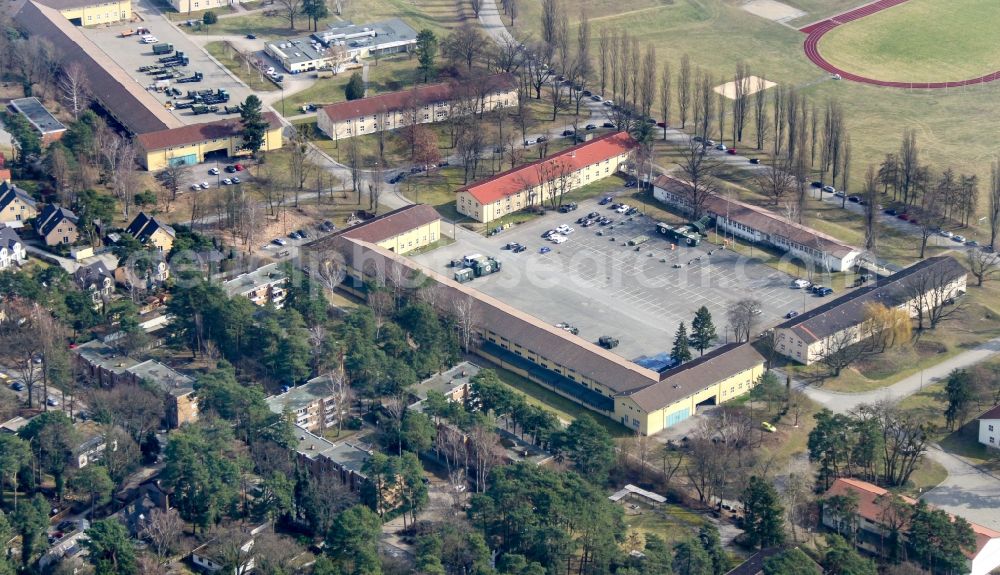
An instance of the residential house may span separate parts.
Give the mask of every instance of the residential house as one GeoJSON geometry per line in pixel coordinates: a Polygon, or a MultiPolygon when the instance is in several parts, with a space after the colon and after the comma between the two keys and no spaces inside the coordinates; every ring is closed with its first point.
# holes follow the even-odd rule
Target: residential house
{"type": "Polygon", "coordinates": [[[115,289],[115,282],[114,275],[102,261],[99,260],[88,265],[78,268],[73,274],[74,281],[80,290],[90,295],[93,304],[96,308],[110,299],[115,289]]]}
{"type": "Polygon", "coordinates": [[[402,128],[416,123],[421,124],[441,122],[451,117],[480,114],[486,111],[516,107],[518,103],[518,82],[513,74],[499,74],[464,80],[418,86],[409,90],[385,93],[370,97],[328,105],[322,108],[317,115],[317,128],[334,141],[347,138],[402,128]]]}
{"type": "Polygon", "coordinates": [[[336,424],[338,404],[335,391],[335,384],[330,376],[324,375],[310,380],[303,385],[292,387],[282,394],[269,397],[266,401],[272,412],[279,414],[289,412],[294,419],[295,425],[311,432],[317,432],[336,424]]]}
{"type": "Polygon", "coordinates": [[[288,277],[281,269],[281,264],[275,263],[265,265],[250,272],[241,274],[234,278],[222,283],[223,289],[229,297],[245,297],[258,306],[264,306],[271,304],[277,308],[281,308],[287,295],[287,287],[288,277]]]}
{"type": "Polygon", "coordinates": [[[36,232],[45,242],[49,247],[61,244],[72,244],[77,242],[79,238],[78,219],[76,215],[68,209],[52,204],[46,204],[35,220],[34,224],[36,232]]]}
{"type": "Polygon", "coordinates": [[[367,478],[362,470],[366,461],[371,457],[372,448],[357,441],[349,441],[334,443],[309,431],[302,427],[296,426],[295,432],[298,438],[296,450],[298,460],[317,480],[324,481],[335,479],[353,491],[360,491],[367,478]]]}
{"type": "Polygon", "coordinates": [[[409,51],[416,43],[417,32],[397,17],[386,20],[358,26],[349,21],[334,21],[326,29],[307,36],[266,43],[264,52],[279,62],[285,71],[294,74],[316,70],[330,70],[338,74],[349,67],[360,67],[360,59],[368,57],[377,57],[409,51]]]}
{"type": "Polygon", "coordinates": [[[79,440],[76,446],[71,450],[70,462],[76,469],[81,469],[92,463],[100,462],[109,448],[112,452],[119,450],[116,438],[109,443],[104,431],[91,421],[80,421],[74,424],[79,440]]]}
{"type": "MultiPolygon", "coordinates": [[[[137,254],[135,258],[118,267],[114,271],[114,278],[116,283],[130,290],[155,290],[163,286],[170,276],[170,268],[163,256],[162,252],[137,254]]],[[[156,301],[155,296],[152,301],[156,301]]],[[[142,308],[139,313],[143,313],[142,308]]]]}
{"type": "Polygon", "coordinates": [[[0,223],[5,224],[9,227],[20,227],[25,222],[34,218],[38,215],[37,202],[25,191],[8,181],[0,181],[0,223]]]}
{"type": "MultiPolygon", "coordinates": [[[[854,495],[857,499],[857,517],[845,519],[854,523],[853,527],[858,533],[856,544],[862,550],[880,556],[885,554],[890,528],[889,492],[881,487],[859,480],[847,478],[837,478],[826,493],[825,497],[854,495]]],[[[987,575],[1000,566],[1000,532],[970,522],[976,541],[974,551],[965,554],[968,560],[967,575],[987,575]]],[[[822,513],[822,524],[829,528],[840,531],[844,529],[845,518],[839,517],[830,511],[829,506],[824,506],[822,513]]],[[[916,505],[916,500],[902,495],[901,500],[910,505],[916,505]]],[[[905,527],[901,537],[906,538],[905,527]]]]}
{"type": "Polygon", "coordinates": [[[1000,404],[988,410],[977,418],[978,428],[978,441],[988,447],[995,449],[1000,449],[1000,404]]]}
{"type": "Polygon", "coordinates": [[[133,220],[125,230],[143,244],[152,247],[161,252],[166,253],[170,251],[177,233],[172,227],[161,222],[155,217],[147,216],[144,212],[140,212],[133,220]]]}
{"type": "Polygon", "coordinates": [[[246,575],[253,571],[255,564],[255,556],[252,550],[255,543],[255,537],[265,530],[270,528],[270,524],[263,524],[251,530],[240,527],[231,527],[229,531],[195,549],[191,554],[192,563],[201,571],[211,575],[218,573],[222,575],[246,575]],[[231,567],[232,571],[222,572],[227,566],[231,567]],[[231,565],[234,560],[237,565],[231,565]]]}
{"type": "Polygon", "coordinates": [[[164,397],[166,421],[169,428],[175,429],[185,424],[197,422],[199,415],[198,401],[194,388],[194,380],[155,360],[147,360],[124,369],[122,379],[131,383],[138,384],[143,383],[151,385],[160,390],[164,397]]]}
{"type": "Polygon", "coordinates": [[[456,189],[456,205],[458,212],[479,222],[489,222],[521,210],[549,202],[561,204],[561,197],[571,191],[613,175],[627,168],[630,156],[637,143],[627,132],[617,132],[602,136],[566,149],[539,160],[497,174],[490,178],[456,189]]]}
{"type": "Polygon", "coordinates": [[[906,310],[911,317],[927,316],[930,310],[948,305],[966,292],[967,270],[951,256],[937,256],[922,260],[886,278],[876,278],[871,285],[853,290],[805,313],[775,326],[775,351],[796,362],[808,365],[820,360],[827,355],[866,339],[869,335],[863,328],[868,304],[877,304],[906,310]]]}
{"type": "Polygon", "coordinates": [[[5,270],[10,268],[15,265],[19,265],[25,262],[27,258],[27,254],[24,245],[15,230],[4,225],[0,224],[0,270],[5,270]]]}
{"type": "MultiPolygon", "coordinates": [[[[785,252],[822,271],[846,271],[855,266],[862,254],[861,250],[826,234],[813,229],[763,208],[714,194],[708,194],[701,212],[714,220],[714,230],[721,235],[773,248],[785,252]]],[[[653,196],[670,207],[686,215],[693,213],[689,199],[690,184],[673,176],[663,175],[654,180],[653,196]]]]}

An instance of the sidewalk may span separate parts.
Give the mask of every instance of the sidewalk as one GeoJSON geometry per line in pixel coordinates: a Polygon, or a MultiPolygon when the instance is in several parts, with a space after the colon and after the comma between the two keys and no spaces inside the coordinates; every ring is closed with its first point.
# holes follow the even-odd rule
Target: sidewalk
{"type": "Polygon", "coordinates": [[[883,399],[898,400],[920,391],[924,385],[928,385],[946,377],[951,371],[968,367],[986,360],[1000,352],[1000,336],[943,361],[920,372],[907,377],[888,387],[867,392],[855,393],[847,393],[827,391],[800,381],[796,381],[796,388],[804,392],[809,398],[836,413],[848,413],[861,404],[869,404],[883,399]]]}

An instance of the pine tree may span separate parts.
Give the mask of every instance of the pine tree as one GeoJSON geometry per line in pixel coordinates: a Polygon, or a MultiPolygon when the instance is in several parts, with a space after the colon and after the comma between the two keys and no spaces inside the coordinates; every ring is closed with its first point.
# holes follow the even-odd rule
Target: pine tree
{"type": "Polygon", "coordinates": [[[690,360],[692,356],[688,344],[688,337],[685,323],[681,322],[677,330],[671,351],[671,356],[673,360],[679,364],[690,360]]]}
{"type": "Polygon", "coordinates": [[[696,312],[692,324],[691,342],[692,346],[699,350],[701,356],[706,349],[709,348],[717,338],[716,330],[712,320],[712,316],[706,306],[702,306],[696,312]]]}
{"type": "Polygon", "coordinates": [[[423,81],[427,83],[429,76],[434,74],[434,61],[436,57],[438,49],[438,41],[434,32],[428,29],[423,29],[418,33],[415,51],[418,57],[419,68],[423,74],[423,81]]]}
{"type": "Polygon", "coordinates": [[[263,118],[262,111],[262,101],[255,95],[251,94],[239,107],[241,119],[243,147],[254,156],[264,146],[268,124],[263,118]]]}
{"type": "Polygon", "coordinates": [[[344,89],[346,98],[349,101],[364,98],[365,90],[363,79],[360,73],[354,72],[350,77],[350,78],[344,89]]]}
{"type": "Polygon", "coordinates": [[[763,548],[782,544],[784,540],[784,528],[783,515],[784,511],[774,486],[765,480],[757,476],[752,476],[741,498],[744,510],[744,523],[747,542],[753,547],[763,548]]]}

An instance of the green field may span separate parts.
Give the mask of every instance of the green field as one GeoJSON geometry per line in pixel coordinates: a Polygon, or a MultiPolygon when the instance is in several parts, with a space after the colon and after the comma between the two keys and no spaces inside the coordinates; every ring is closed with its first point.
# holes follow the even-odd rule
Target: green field
{"type": "Polygon", "coordinates": [[[913,0],[835,28],[822,38],[819,45],[820,52],[829,62],[849,72],[881,80],[922,82],[962,80],[981,76],[1000,69],[1000,50],[996,50],[996,31],[1000,26],[1000,11],[995,0],[913,0]]]}

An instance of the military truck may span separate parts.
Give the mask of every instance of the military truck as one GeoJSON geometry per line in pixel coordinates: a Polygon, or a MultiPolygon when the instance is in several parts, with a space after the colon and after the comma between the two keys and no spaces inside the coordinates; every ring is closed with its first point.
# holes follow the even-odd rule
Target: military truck
{"type": "Polygon", "coordinates": [[[657,232],[665,236],[672,241],[693,247],[699,245],[701,240],[701,235],[689,228],[689,226],[674,226],[661,222],[657,222],[656,226],[657,232]]]}
{"type": "Polygon", "coordinates": [[[161,43],[152,45],[152,50],[154,55],[164,55],[172,53],[174,50],[174,46],[170,43],[161,43]]]}
{"type": "Polygon", "coordinates": [[[472,263],[471,267],[476,277],[481,277],[495,273],[500,271],[501,267],[501,263],[492,257],[478,256],[472,263]]]}

